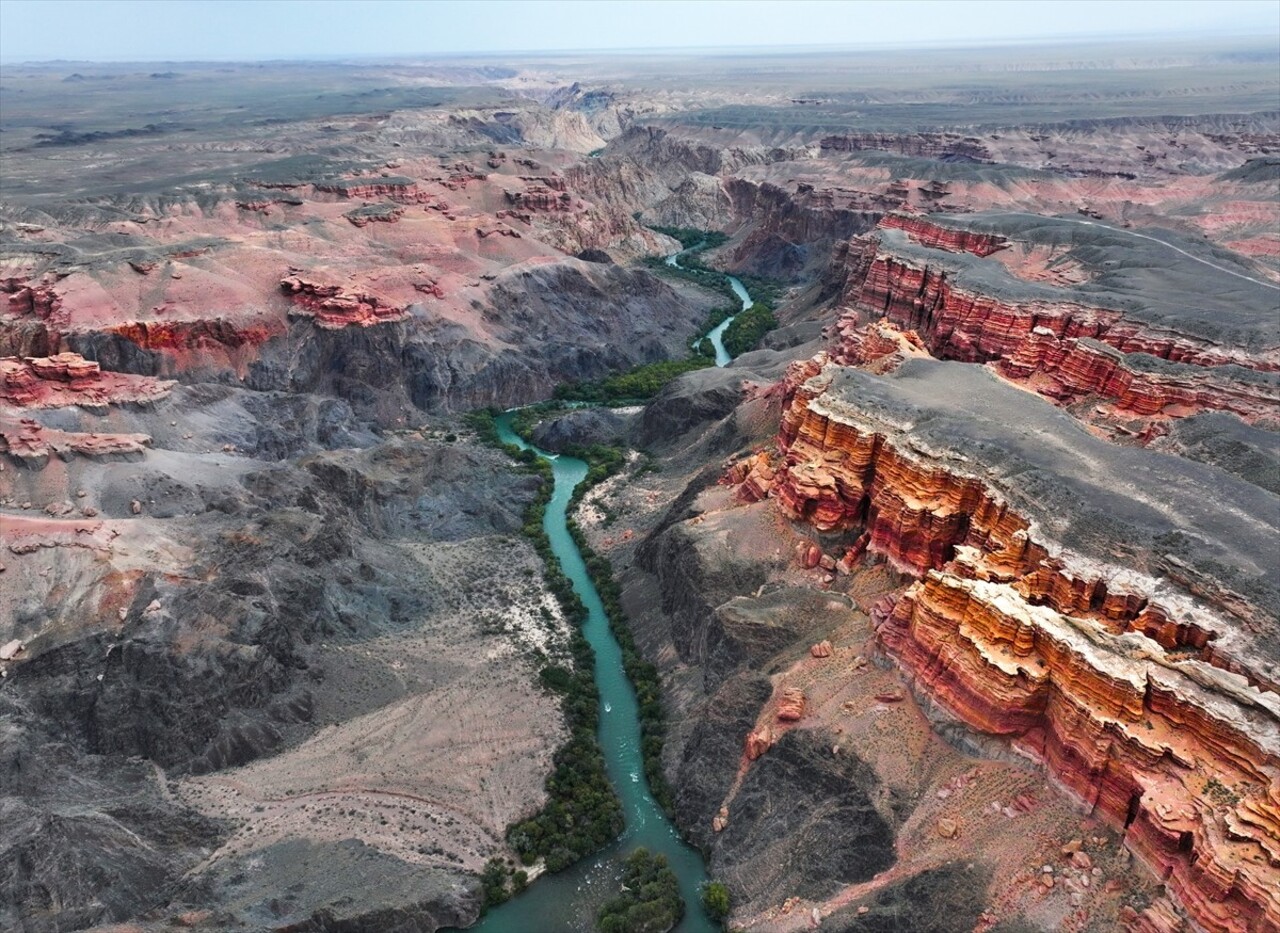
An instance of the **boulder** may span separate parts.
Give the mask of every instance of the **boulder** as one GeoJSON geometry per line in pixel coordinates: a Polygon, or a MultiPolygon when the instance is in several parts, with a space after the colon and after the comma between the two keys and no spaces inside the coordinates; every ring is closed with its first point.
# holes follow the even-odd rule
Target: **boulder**
{"type": "Polygon", "coordinates": [[[778,721],[791,722],[800,720],[805,713],[806,701],[804,693],[799,688],[786,688],[783,692],[777,714],[778,721]]]}
{"type": "Polygon", "coordinates": [[[747,737],[745,745],[745,753],[748,760],[753,761],[758,759],[771,747],[775,740],[772,730],[765,726],[750,733],[747,737]]]}

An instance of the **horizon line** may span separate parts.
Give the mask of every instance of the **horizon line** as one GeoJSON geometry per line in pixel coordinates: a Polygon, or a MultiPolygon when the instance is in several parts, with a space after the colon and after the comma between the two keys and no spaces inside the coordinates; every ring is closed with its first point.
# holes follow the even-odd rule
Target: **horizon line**
{"type": "Polygon", "coordinates": [[[479,58],[495,56],[514,56],[534,58],[573,54],[605,57],[637,54],[650,55],[762,53],[784,55],[790,52],[811,52],[818,49],[834,51],[912,51],[1005,49],[1026,46],[1101,44],[1132,44],[1146,42],[1204,42],[1237,40],[1262,44],[1280,37],[1280,28],[1274,35],[1262,36],[1255,32],[1228,31],[1209,33],[1200,30],[1154,33],[1091,34],[1085,33],[1066,36],[1030,36],[951,41],[846,43],[793,43],[773,45],[697,45],[536,49],[449,50],[393,53],[332,53],[266,58],[209,57],[205,58],[70,58],[7,60],[0,56],[0,67],[89,64],[99,65],[202,64],[253,63],[257,64],[319,62],[337,63],[347,61],[390,62],[407,59],[430,60],[437,58],[479,58]]]}

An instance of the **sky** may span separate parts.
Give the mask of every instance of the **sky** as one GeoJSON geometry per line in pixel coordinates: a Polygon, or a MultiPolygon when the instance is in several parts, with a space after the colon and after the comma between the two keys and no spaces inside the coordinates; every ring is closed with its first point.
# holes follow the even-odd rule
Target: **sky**
{"type": "Polygon", "coordinates": [[[1280,37],[1280,2],[1273,0],[830,0],[0,0],[0,62],[56,60],[131,61],[256,60],[536,51],[838,45],[854,46],[960,44],[1036,39],[1190,35],[1248,35],[1280,37]]]}

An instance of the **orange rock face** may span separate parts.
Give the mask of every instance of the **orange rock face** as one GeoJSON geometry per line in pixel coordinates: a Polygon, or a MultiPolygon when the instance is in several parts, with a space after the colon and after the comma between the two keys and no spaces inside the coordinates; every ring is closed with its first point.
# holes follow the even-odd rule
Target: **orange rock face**
{"type": "Polygon", "coordinates": [[[75,353],[61,353],[50,357],[0,357],[0,401],[19,407],[36,408],[50,408],[75,405],[98,409],[114,404],[148,404],[168,395],[175,383],[148,377],[102,372],[97,362],[87,360],[75,353]]]}
{"type": "Polygon", "coordinates": [[[806,699],[804,693],[796,688],[785,688],[782,694],[777,713],[778,720],[784,722],[796,722],[803,718],[806,706],[806,699]]]}
{"type": "MultiPolygon", "coordinates": [[[[1271,669],[1230,635],[1234,630],[1267,624],[1229,601],[1196,602],[1149,575],[1082,556],[1053,541],[959,459],[914,446],[910,438],[825,401],[826,372],[797,386],[783,420],[777,444],[783,461],[769,490],[786,514],[826,532],[865,529],[867,547],[916,579],[897,599],[885,599],[871,611],[881,641],[936,704],[981,732],[1005,737],[1023,754],[1043,762],[1058,782],[1113,826],[1125,830],[1128,847],[1161,878],[1200,927],[1233,933],[1280,928],[1280,703],[1271,669]]],[[[784,695],[778,719],[803,716],[803,698],[784,695]]]]}
{"type": "Polygon", "coordinates": [[[748,760],[753,761],[761,757],[773,745],[775,738],[771,730],[766,726],[749,733],[746,739],[744,752],[748,760]]]}

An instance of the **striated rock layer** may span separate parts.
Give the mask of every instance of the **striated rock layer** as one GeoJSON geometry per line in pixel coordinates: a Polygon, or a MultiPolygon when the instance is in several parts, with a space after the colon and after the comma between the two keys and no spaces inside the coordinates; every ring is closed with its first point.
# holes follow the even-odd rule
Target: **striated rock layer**
{"type": "Polygon", "coordinates": [[[1235,348],[1219,346],[1193,336],[1153,328],[1127,318],[1118,311],[1062,300],[1016,301],[957,287],[949,279],[948,270],[917,263],[912,259],[883,252],[876,256],[857,294],[856,302],[860,308],[877,310],[896,324],[918,330],[939,356],[969,362],[981,362],[1013,356],[1038,328],[1045,328],[1060,338],[1093,338],[1127,353],[1144,353],[1175,362],[1212,366],[1234,363],[1253,368],[1273,370],[1280,367],[1280,358],[1273,353],[1259,358],[1235,348]]]}
{"type": "Polygon", "coordinates": [[[1280,288],[1221,264],[1217,256],[1199,258],[1174,240],[1164,241],[1067,219],[1029,221],[1022,217],[919,218],[888,214],[875,234],[850,240],[836,250],[824,284],[843,312],[830,334],[833,361],[885,370],[912,353],[892,346],[906,336],[919,349],[941,358],[986,364],[999,374],[1062,406],[1095,400],[1094,410],[1080,413],[1112,435],[1134,436],[1143,444],[1166,429],[1157,425],[1133,426],[1133,418],[1167,421],[1211,410],[1233,412],[1249,423],[1275,421],[1280,407],[1280,349],[1270,328],[1280,288]],[[1014,267],[1041,262],[1047,270],[1069,266],[1080,275],[1052,286],[1018,278],[997,256],[1020,254],[1014,267]],[[1199,262],[1175,262],[1180,252],[1199,262]]]}
{"type": "Polygon", "coordinates": [[[47,408],[75,405],[103,411],[111,404],[150,404],[168,395],[174,383],[147,377],[102,371],[98,362],[86,359],[77,353],[66,352],[47,357],[0,357],[0,402],[23,408],[47,408]]]}
{"type": "Polygon", "coordinates": [[[1280,929],[1280,711],[1274,544],[1280,525],[1280,498],[1221,473],[1139,449],[1114,447],[1083,432],[1069,417],[981,369],[925,359],[908,360],[887,378],[818,361],[792,366],[776,461],[739,470],[753,498],[772,494],[786,514],[823,531],[857,537],[850,554],[866,548],[915,580],[898,595],[881,601],[873,612],[880,640],[938,706],[981,732],[1007,739],[1018,752],[1043,763],[1057,781],[1124,834],[1129,847],[1162,879],[1198,925],[1212,931],[1280,929]]]}
{"type": "Polygon", "coordinates": [[[885,215],[880,222],[881,228],[901,229],[914,241],[927,247],[956,252],[968,252],[983,258],[1008,246],[1007,238],[994,234],[977,232],[958,227],[945,226],[922,217],[894,213],[885,215]]]}
{"type": "Polygon", "coordinates": [[[316,281],[310,275],[299,270],[291,270],[290,274],[281,279],[281,288],[294,302],[294,314],[313,317],[318,326],[328,329],[336,329],[348,326],[369,326],[380,323],[404,320],[406,316],[405,309],[388,304],[377,296],[363,293],[352,293],[339,285],[316,281]]]}

